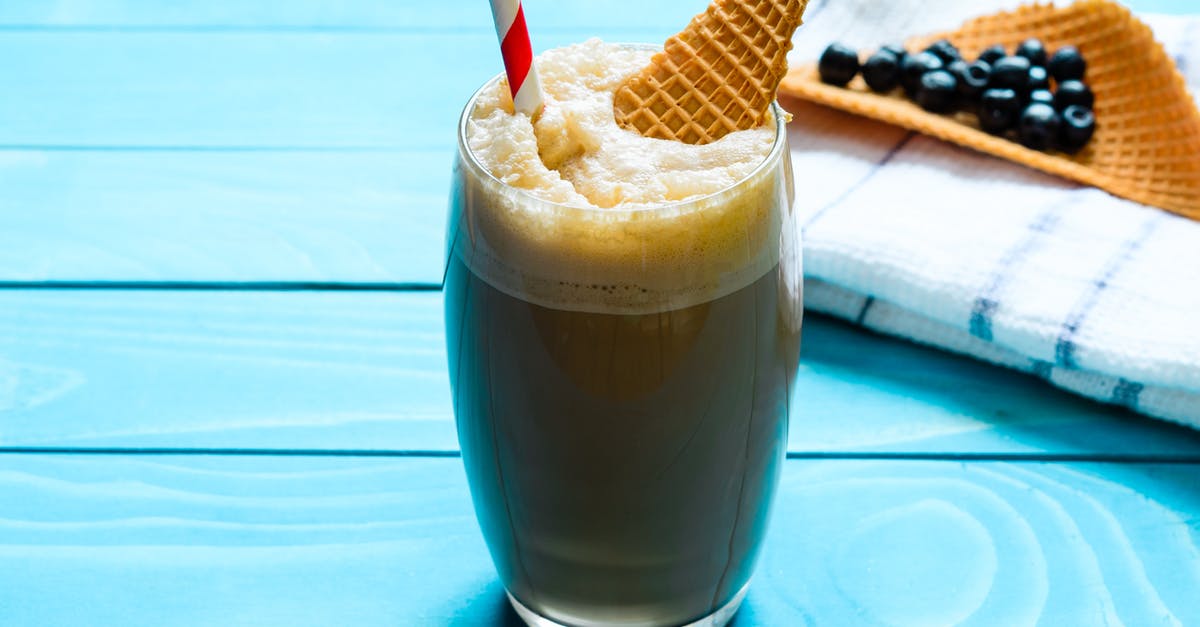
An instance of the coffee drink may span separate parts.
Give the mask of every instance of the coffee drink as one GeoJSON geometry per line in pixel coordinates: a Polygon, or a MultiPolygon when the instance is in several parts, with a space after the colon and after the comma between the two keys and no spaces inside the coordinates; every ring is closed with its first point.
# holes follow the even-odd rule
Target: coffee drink
{"type": "Polygon", "coordinates": [[[791,209],[791,180],[782,112],[776,109],[766,148],[733,184],[683,200],[599,207],[552,201],[498,179],[471,147],[472,121],[481,115],[474,100],[464,114],[452,194],[445,287],[446,332],[457,427],[475,510],[500,577],[521,614],[570,625],[611,624],[679,625],[707,618],[717,622],[733,613],[751,577],[785,450],[801,320],[799,250],[791,209]]]}

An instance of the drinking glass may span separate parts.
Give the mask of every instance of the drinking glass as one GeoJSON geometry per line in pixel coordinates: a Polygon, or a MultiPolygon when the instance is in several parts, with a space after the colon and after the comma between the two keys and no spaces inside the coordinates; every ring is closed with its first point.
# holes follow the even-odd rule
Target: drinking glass
{"type": "Polygon", "coordinates": [[[800,341],[802,287],[799,234],[792,208],[793,187],[784,113],[773,104],[774,144],[762,164],[736,185],[704,197],[634,209],[574,207],[543,200],[492,177],[471,152],[468,136],[475,96],[461,114],[450,202],[444,295],[448,359],[458,434],[475,512],[498,574],[517,613],[531,625],[722,625],[731,618],[745,594],[762,541],[785,450],[800,341]]]}

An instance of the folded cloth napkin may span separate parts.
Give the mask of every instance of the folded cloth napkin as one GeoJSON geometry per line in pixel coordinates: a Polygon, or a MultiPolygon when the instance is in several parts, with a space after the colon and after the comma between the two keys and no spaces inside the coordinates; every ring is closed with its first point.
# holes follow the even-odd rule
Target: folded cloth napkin
{"type": "MultiPolygon", "coordinates": [[[[1033,373],[1064,389],[1200,429],[1200,223],[901,129],[813,105],[787,100],[795,116],[790,139],[805,246],[806,307],[856,322],[865,327],[1033,373]]],[[[920,34],[952,29],[970,17],[1013,7],[1011,0],[893,0],[813,0],[796,40],[791,63],[812,62],[829,42],[837,39],[861,50],[920,34]]],[[[1194,95],[1200,85],[1200,18],[1144,16],[1186,77],[1194,95]]]]}

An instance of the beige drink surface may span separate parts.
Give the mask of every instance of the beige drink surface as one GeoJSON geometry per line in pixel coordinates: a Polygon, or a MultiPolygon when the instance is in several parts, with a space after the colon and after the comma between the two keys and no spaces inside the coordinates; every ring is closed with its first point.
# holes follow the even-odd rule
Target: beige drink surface
{"type": "Polygon", "coordinates": [[[545,94],[545,108],[536,120],[512,110],[511,96],[503,79],[483,87],[463,119],[463,167],[477,171],[451,202],[466,209],[453,234],[453,250],[474,273],[507,294],[551,308],[612,313],[643,313],[691,306],[742,289],[779,263],[781,214],[775,207],[790,206],[791,182],[785,168],[763,167],[774,158],[786,161],[781,114],[773,108],[767,126],[731,133],[713,143],[698,145],[646,137],[616,125],[612,96],[622,82],[647,64],[655,51],[651,47],[608,44],[595,39],[542,53],[536,60],[545,94]]]}
{"type": "Polygon", "coordinates": [[[524,114],[514,114],[506,82],[497,83],[479,98],[469,126],[470,148],[492,175],[509,185],[526,190],[543,199],[579,207],[628,208],[690,199],[723,190],[749,175],[769,154],[776,135],[773,120],[763,127],[732,133],[714,143],[699,145],[644,137],[633,131],[619,128],[613,116],[613,93],[629,77],[649,63],[653,49],[624,47],[595,39],[546,52],[537,58],[537,67],[545,93],[545,108],[535,123],[524,114]]]}

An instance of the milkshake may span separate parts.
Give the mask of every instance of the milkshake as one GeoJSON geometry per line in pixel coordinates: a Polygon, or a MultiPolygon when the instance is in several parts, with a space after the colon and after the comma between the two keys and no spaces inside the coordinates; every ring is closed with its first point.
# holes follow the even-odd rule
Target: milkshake
{"type": "Polygon", "coordinates": [[[733,614],[750,579],[784,454],[801,324],[801,275],[783,111],[773,106],[767,126],[731,133],[705,146],[648,138],[616,126],[611,95],[623,81],[648,63],[654,49],[591,41],[544,53],[538,60],[546,106],[536,121],[514,112],[507,87],[500,78],[482,87],[463,112],[451,202],[445,287],[447,344],[457,426],[475,510],[500,577],[522,617],[537,624],[640,625],[720,624],[733,614]]]}

